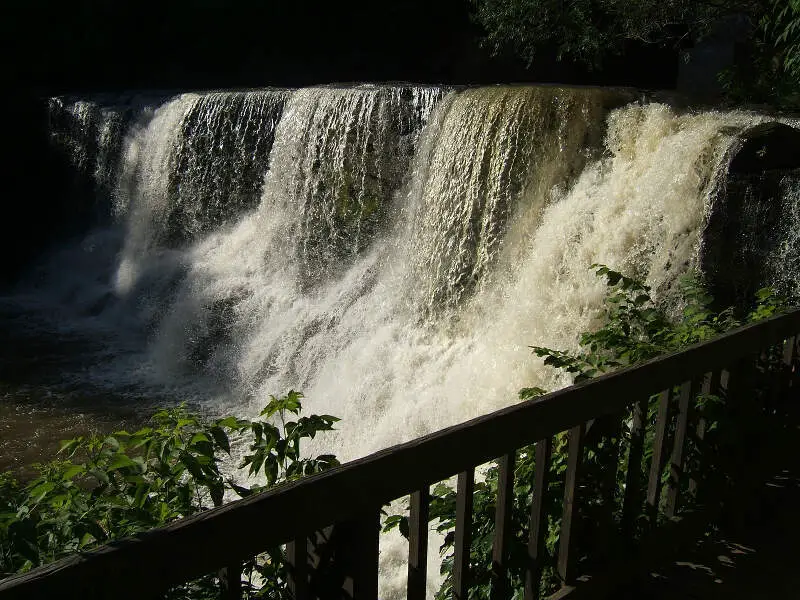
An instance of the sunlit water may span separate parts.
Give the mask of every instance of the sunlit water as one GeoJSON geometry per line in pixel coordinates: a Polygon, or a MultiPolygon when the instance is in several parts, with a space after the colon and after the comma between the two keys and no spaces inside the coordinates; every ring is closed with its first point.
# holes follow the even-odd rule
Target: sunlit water
{"type": "MultiPolygon", "coordinates": [[[[187,400],[213,414],[255,415],[271,395],[299,388],[307,395],[305,410],[340,416],[338,431],[314,446],[349,460],[513,403],[521,386],[553,388],[569,383],[530,354],[529,344],[571,349],[598,317],[605,286],[587,268],[601,262],[645,280],[666,303],[677,276],[698,264],[705,225],[734,135],[763,118],[733,111],[679,114],[666,105],[637,102],[625,91],[536,87],[496,87],[460,90],[407,86],[356,86],[187,95],[119,108],[54,98],[54,142],[67,149],[76,169],[93,178],[106,219],[81,240],[66,244],[4,301],[4,317],[29,353],[17,364],[43,360],[35,340],[41,340],[56,356],[53,368],[4,376],[8,401],[0,414],[3,434],[24,439],[50,417],[19,417],[32,404],[23,398],[49,396],[46,414],[62,424],[43,436],[74,432],[85,423],[131,419],[125,411],[157,402],[187,400]],[[58,411],[59,397],[73,404],[83,395],[92,411],[82,420],[58,411]]],[[[382,541],[382,595],[395,598],[404,588],[403,543],[393,538],[382,541]]],[[[789,225],[774,261],[796,261],[797,202],[786,202],[789,225]]],[[[10,441],[2,449],[28,458],[10,441]]]]}

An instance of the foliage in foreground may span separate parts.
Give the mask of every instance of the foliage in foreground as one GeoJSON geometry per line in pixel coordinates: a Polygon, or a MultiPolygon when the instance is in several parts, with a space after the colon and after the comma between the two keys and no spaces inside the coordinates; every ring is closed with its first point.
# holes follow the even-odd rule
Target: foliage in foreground
{"type": "MultiPolygon", "coordinates": [[[[759,290],[753,310],[742,319],[736,318],[733,309],[713,311],[711,298],[693,276],[684,278],[681,287],[685,307],[679,319],[671,318],[669,312],[654,301],[647,286],[605,266],[593,265],[596,274],[606,280],[608,286],[601,328],[581,335],[581,350],[574,353],[534,346],[533,350],[547,365],[570,373],[579,382],[710,339],[735,327],[774,315],[787,307],[787,302],[768,288],[759,290]]],[[[619,521],[633,414],[628,414],[621,419],[598,420],[586,437],[579,498],[580,530],[585,542],[580,560],[602,560],[615,552],[613,531],[606,529],[608,498],[613,498],[613,518],[619,521]]],[[[485,479],[475,484],[470,561],[471,599],[490,598],[493,534],[499,470],[493,463],[484,473],[485,479]]],[[[529,523],[535,473],[535,446],[528,446],[517,451],[512,516],[513,539],[510,545],[509,575],[511,588],[521,599],[528,556],[529,523]]],[[[723,396],[709,394],[698,398],[698,410],[706,420],[706,436],[702,444],[692,444],[688,461],[694,477],[708,485],[725,486],[727,481],[711,479],[722,477],[726,470],[699,472],[700,455],[735,457],[729,450],[740,439],[730,423],[720,426],[728,417],[723,396]]],[[[549,476],[549,487],[544,499],[547,522],[546,552],[542,594],[552,593],[560,584],[555,569],[557,559],[568,437],[566,432],[554,437],[549,476]]],[[[445,539],[441,547],[443,584],[436,596],[442,600],[452,596],[452,585],[456,492],[446,484],[437,484],[432,494],[429,516],[445,539]]],[[[648,402],[645,454],[639,480],[645,483],[652,455],[652,439],[657,407],[657,396],[648,402]]],[[[386,530],[399,526],[401,531],[407,531],[407,517],[396,515],[387,519],[386,530]]],[[[519,395],[524,401],[546,393],[541,388],[523,388],[519,395]]],[[[634,526],[634,536],[644,523],[634,526]]],[[[668,475],[666,468],[662,475],[665,482],[668,475]]]]}
{"type": "MultiPolygon", "coordinates": [[[[282,398],[273,397],[255,421],[229,417],[210,422],[182,407],[156,412],[148,426],[132,433],[120,431],[106,437],[79,437],[62,443],[59,460],[37,466],[38,476],[22,486],[7,473],[0,476],[0,578],[22,572],[70,554],[157,527],[221,504],[226,492],[243,496],[336,466],[339,462],[331,455],[304,457],[301,451],[301,441],[314,438],[318,433],[332,430],[337,418],[329,415],[300,416],[302,394],[292,391],[282,398]],[[249,467],[249,477],[263,477],[265,484],[239,485],[222,475],[221,460],[230,455],[232,436],[249,445],[249,450],[240,467],[249,467]]],[[[253,597],[282,598],[285,581],[281,548],[272,548],[246,565],[247,590],[253,597]]],[[[218,587],[214,577],[210,576],[172,591],[170,597],[193,598],[218,597],[218,587]]]]}
{"type": "MultiPolygon", "coordinates": [[[[249,421],[229,417],[210,422],[181,408],[156,412],[150,425],[133,433],[123,431],[101,438],[80,437],[63,443],[59,460],[39,466],[39,476],[22,486],[7,474],[0,476],[0,577],[25,571],[64,556],[156,527],[222,503],[226,493],[246,496],[272,486],[325,470],[339,463],[332,454],[304,459],[300,443],[332,428],[337,419],[328,415],[300,416],[302,395],[292,391],[282,398],[272,397],[259,420],[249,421]],[[266,481],[264,485],[241,486],[223,476],[220,463],[231,451],[231,436],[248,445],[249,451],[240,465],[266,481]]],[[[570,373],[577,382],[703,341],[744,323],[758,321],[785,309],[788,303],[766,288],[758,292],[754,309],[740,320],[731,309],[715,312],[703,287],[690,277],[680,282],[686,309],[677,320],[653,300],[648,286],[600,264],[592,267],[608,286],[601,328],[581,336],[581,351],[572,353],[537,346],[532,349],[547,365],[570,373]]],[[[587,542],[581,549],[581,561],[610,555],[616,550],[603,526],[610,496],[613,500],[613,518],[619,519],[632,420],[630,413],[621,419],[597,422],[586,439],[581,486],[578,529],[587,542]]],[[[699,396],[697,409],[706,421],[706,436],[701,445],[695,439],[689,449],[689,473],[702,483],[725,487],[728,469],[702,471],[701,455],[720,457],[729,463],[739,460],[736,450],[738,434],[728,419],[724,395],[699,396]]],[[[475,487],[470,572],[473,584],[470,598],[488,598],[491,586],[491,559],[499,469],[491,464],[475,487]]],[[[529,514],[535,470],[533,445],[517,451],[512,519],[514,533],[509,564],[510,586],[521,597],[526,562],[529,514]]],[[[546,498],[547,529],[543,592],[551,592],[559,583],[555,572],[568,437],[564,434],[555,436],[546,498]]],[[[285,550],[274,546],[244,565],[244,594],[251,598],[287,598],[285,550]]],[[[429,517],[445,539],[441,548],[444,582],[436,598],[451,597],[456,494],[448,485],[438,484],[433,492],[429,517]]],[[[220,584],[214,574],[169,591],[167,598],[217,598],[220,584]]],[[[653,398],[648,402],[646,450],[639,481],[645,481],[657,401],[653,398]]],[[[407,516],[395,515],[387,518],[384,529],[408,530],[407,516]]],[[[523,388],[519,395],[523,401],[545,393],[540,388],[523,388]]],[[[775,357],[765,356],[759,369],[766,370],[775,357]]],[[[634,536],[643,523],[635,524],[634,536]]]]}

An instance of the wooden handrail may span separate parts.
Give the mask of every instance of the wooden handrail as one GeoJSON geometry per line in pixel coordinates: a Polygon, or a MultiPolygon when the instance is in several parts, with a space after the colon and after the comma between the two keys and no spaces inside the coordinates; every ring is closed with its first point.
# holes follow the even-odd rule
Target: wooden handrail
{"type": "Polygon", "coordinates": [[[517,404],[351,462],[328,471],[180,520],[167,526],[64,559],[0,581],[0,598],[136,598],[156,593],[258,554],[268,547],[283,544],[336,523],[355,520],[376,511],[386,503],[462,472],[602,416],[616,414],[647,396],[735,363],[739,359],[800,332],[800,309],[723,334],[715,339],[535,399],[517,404]]]}

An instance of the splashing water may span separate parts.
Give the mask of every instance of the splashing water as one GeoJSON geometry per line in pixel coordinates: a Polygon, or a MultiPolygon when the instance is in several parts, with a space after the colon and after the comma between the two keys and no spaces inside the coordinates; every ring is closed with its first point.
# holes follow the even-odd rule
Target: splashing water
{"type": "MultiPolygon", "coordinates": [[[[116,222],[99,226],[81,245],[68,246],[43,268],[54,284],[19,291],[51,314],[60,327],[94,336],[103,331],[108,356],[64,377],[114,389],[171,395],[203,401],[212,411],[253,415],[270,395],[293,388],[305,391],[308,411],[341,416],[340,430],[317,446],[348,460],[513,403],[521,386],[559,387],[569,382],[546,369],[526,348],[532,344],[575,350],[578,334],[592,326],[599,315],[605,286],[587,268],[598,261],[643,279],[667,302],[676,276],[697,265],[703,233],[727,152],[738,132],[764,119],[746,112],[681,114],[662,104],[632,103],[628,92],[536,87],[492,87],[457,91],[409,86],[358,86],[183,95],[141,112],[127,131],[113,185],[116,222]]],[[[404,590],[401,541],[382,542],[383,597],[395,597],[404,590]]],[[[796,260],[797,194],[787,192],[785,241],[771,261],[796,260]]]]}

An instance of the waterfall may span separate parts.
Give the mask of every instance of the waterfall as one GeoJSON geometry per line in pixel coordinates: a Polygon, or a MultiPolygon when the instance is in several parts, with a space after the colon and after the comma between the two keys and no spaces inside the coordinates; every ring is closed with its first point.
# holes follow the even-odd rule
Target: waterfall
{"type": "Polygon", "coordinates": [[[203,233],[223,227],[258,202],[277,123],[288,95],[283,89],[235,93],[185,94],[169,101],[137,125],[128,137],[118,189],[117,213],[126,217],[128,230],[117,278],[119,291],[130,290],[145,267],[153,267],[159,257],[168,262],[176,257],[169,249],[184,247],[203,233]]]}
{"type": "Polygon", "coordinates": [[[430,148],[418,157],[418,184],[414,189],[414,214],[409,216],[412,226],[410,255],[423,290],[421,311],[430,311],[441,305],[458,306],[463,296],[473,291],[506,241],[510,219],[516,224],[516,236],[535,229],[537,219],[558,188],[568,188],[601,144],[603,119],[609,106],[630,101],[630,95],[593,89],[575,90],[541,87],[497,87],[468,90],[451,96],[440,112],[441,122],[431,136],[430,148]]]}
{"type": "MultiPolygon", "coordinates": [[[[116,221],[100,225],[91,241],[64,251],[49,272],[63,273],[65,261],[74,265],[70,293],[60,292],[61,326],[101,328],[127,341],[118,359],[86,370],[106,384],[165,390],[206,403],[213,410],[253,414],[269,395],[294,387],[307,393],[309,409],[343,417],[333,448],[346,460],[514,402],[518,388],[528,385],[551,387],[565,384],[526,351],[529,343],[574,349],[579,332],[591,327],[600,310],[603,288],[587,267],[602,262],[644,279],[664,299],[679,274],[697,264],[704,230],[726,152],[738,132],[764,118],[749,113],[717,112],[682,114],[662,104],[636,102],[626,91],[515,86],[452,90],[430,87],[362,86],[183,94],[141,110],[129,121],[118,156],[113,197],[116,221]],[[103,240],[103,261],[83,259],[103,240]]],[[[776,263],[796,254],[796,228],[789,227],[773,253],[776,263]]],[[[99,106],[84,102],[72,108],[74,115],[105,114],[99,106]]],[[[102,139],[102,127],[78,129],[77,140],[102,139]]],[[[786,194],[787,221],[797,212],[796,194],[786,194]]]]}
{"type": "MultiPolygon", "coordinates": [[[[662,104],[639,101],[628,91],[512,86],[454,90],[406,85],[361,85],[284,90],[184,94],[142,106],[125,118],[99,103],[54,101],[53,113],[73,115],[56,138],[74,149],[75,169],[90,173],[112,211],[83,241],[67,245],[37,272],[36,284],[23,285],[16,293],[58,328],[103,340],[104,357],[88,356],[81,370],[63,375],[72,387],[97,386],[122,396],[190,399],[217,413],[256,414],[270,395],[300,388],[307,396],[306,410],[342,417],[336,433],[314,443],[346,461],[513,403],[521,386],[553,388],[569,383],[530,354],[529,344],[576,350],[578,335],[594,325],[600,314],[605,287],[588,268],[600,262],[647,281],[658,298],[671,303],[676,277],[699,264],[704,234],[729,149],[740,132],[766,118],[748,112],[681,112],[662,104]]],[[[780,238],[770,249],[770,277],[797,285],[799,186],[789,175],[783,184],[780,238]]],[[[400,571],[391,567],[401,546],[391,541],[383,550],[385,596],[393,598],[404,585],[400,571]]]]}
{"type": "Polygon", "coordinates": [[[219,227],[236,218],[240,212],[254,207],[258,203],[277,124],[288,96],[286,92],[279,90],[232,93],[213,93],[194,97],[184,115],[167,178],[171,208],[168,228],[170,237],[182,241],[219,227]]]}
{"type": "Polygon", "coordinates": [[[132,117],[131,107],[119,105],[104,106],[96,102],[81,100],[72,101],[60,98],[51,98],[49,104],[50,133],[54,148],[63,155],[72,168],[72,184],[75,188],[75,202],[93,205],[95,217],[106,218],[110,211],[110,203],[117,181],[120,155],[124,133],[132,117]]]}
{"type": "Polygon", "coordinates": [[[274,164],[267,177],[264,198],[264,210],[291,213],[288,235],[293,239],[300,264],[308,278],[317,278],[336,264],[363,251],[379,229],[390,220],[394,195],[402,182],[414,152],[416,139],[442,92],[433,88],[359,86],[351,89],[313,88],[297,91],[288,103],[279,127],[273,157],[274,164]]]}
{"type": "Polygon", "coordinates": [[[780,291],[795,296],[800,296],[800,177],[796,173],[782,177],[780,188],[780,216],[778,222],[773,249],[765,261],[768,266],[769,272],[767,282],[777,286],[780,291]]]}
{"type": "MultiPolygon", "coordinates": [[[[119,244],[108,273],[91,272],[93,294],[78,315],[140,345],[104,367],[101,380],[177,393],[206,402],[213,410],[251,414],[271,395],[293,387],[306,392],[310,409],[338,415],[344,419],[333,446],[345,460],[440,428],[513,402],[517,388],[527,385],[564,385],[525,349],[531,343],[574,349],[578,334],[592,325],[600,310],[603,288],[587,267],[599,261],[646,280],[664,298],[679,274],[697,264],[704,230],[725,155],[738,132],[762,119],[750,113],[681,114],[662,104],[636,102],[626,91],[515,86],[452,90],[430,87],[362,85],[179,95],[140,112],[126,130],[114,193],[117,221],[105,232],[119,244]]],[[[794,252],[790,236],[778,252],[794,252]]]]}

